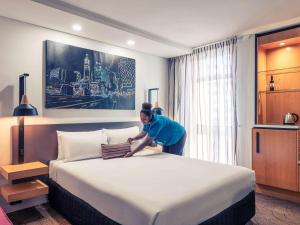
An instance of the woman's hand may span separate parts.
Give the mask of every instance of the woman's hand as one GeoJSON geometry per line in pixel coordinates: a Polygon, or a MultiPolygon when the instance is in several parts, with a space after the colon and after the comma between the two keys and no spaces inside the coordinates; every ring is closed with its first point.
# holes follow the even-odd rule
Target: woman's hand
{"type": "Polygon", "coordinates": [[[126,158],[133,156],[134,153],[130,151],[131,152],[129,152],[123,157],[126,158]]]}
{"type": "Polygon", "coordinates": [[[134,140],[134,138],[128,138],[127,142],[131,144],[132,144],[132,143],[134,140]]]}

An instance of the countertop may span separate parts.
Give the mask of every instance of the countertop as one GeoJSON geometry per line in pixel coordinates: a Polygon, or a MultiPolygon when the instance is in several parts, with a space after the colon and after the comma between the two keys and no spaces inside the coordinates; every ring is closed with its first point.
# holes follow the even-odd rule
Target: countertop
{"type": "Polygon", "coordinates": [[[296,125],[291,125],[275,124],[256,124],[252,127],[257,128],[268,128],[273,129],[271,128],[276,129],[285,129],[296,130],[300,129],[300,126],[296,125]]]}

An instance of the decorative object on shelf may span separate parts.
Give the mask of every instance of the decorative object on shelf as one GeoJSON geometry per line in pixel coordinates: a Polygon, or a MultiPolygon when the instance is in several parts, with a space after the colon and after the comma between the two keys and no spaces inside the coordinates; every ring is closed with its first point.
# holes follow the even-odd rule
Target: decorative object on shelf
{"type": "Polygon", "coordinates": [[[63,44],[51,41],[46,41],[46,102],[45,108],[52,108],[101,109],[120,109],[135,110],[135,80],[136,76],[135,65],[135,59],[113,55],[105,53],[82,48],[63,44]]]}
{"type": "Polygon", "coordinates": [[[37,116],[38,114],[37,110],[33,105],[29,104],[29,102],[28,98],[26,94],[26,78],[30,75],[25,73],[19,76],[19,105],[14,109],[13,116],[18,116],[19,118],[19,145],[18,151],[19,163],[24,163],[24,136],[25,132],[24,127],[24,116],[37,116]]]}
{"type": "Polygon", "coordinates": [[[293,125],[298,121],[299,117],[296,113],[288,112],[290,113],[287,113],[285,114],[283,123],[285,124],[289,124],[293,125]]]}
{"type": "Polygon", "coordinates": [[[275,89],[275,85],[273,77],[273,75],[271,75],[271,79],[269,84],[270,90],[270,91],[274,91],[275,89]]]}

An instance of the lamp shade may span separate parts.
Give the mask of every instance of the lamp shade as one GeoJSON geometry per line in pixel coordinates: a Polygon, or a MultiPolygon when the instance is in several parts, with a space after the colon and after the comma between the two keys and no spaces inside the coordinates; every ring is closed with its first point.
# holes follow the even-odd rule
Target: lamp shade
{"type": "Polygon", "coordinates": [[[28,99],[26,95],[23,95],[22,98],[21,103],[14,109],[13,116],[37,116],[38,114],[38,112],[36,108],[30,104],[28,103],[28,99]]]}
{"type": "Polygon", "coordinates": [[[155,107],[157,108],[153,108],[152,110],[154,114],[158,115],[162,115],[163,109],[159,107],[155,107]]]}
{"type": "Polygon", "coordinates": [[[158,106],[158,102],[155,102],[155,105],[153,109],[152,110],[153,113],[157,115],[162,115],[163,109],[162,108],[158,106]]]}

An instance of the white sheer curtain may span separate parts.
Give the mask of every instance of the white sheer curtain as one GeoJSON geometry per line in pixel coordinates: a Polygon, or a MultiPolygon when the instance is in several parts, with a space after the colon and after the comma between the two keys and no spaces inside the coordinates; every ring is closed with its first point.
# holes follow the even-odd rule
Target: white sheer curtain
{"type": "Polygon", "coordinates": [[[185,155],[189,157],[234,165],[236,162],[237,123],[236,108],[236,51],[236,38],[235,38],[197,49],[191,54],[170,59],[169,62],[169,116],[183,124],[187,131],[187,140],[185,148],[185,155]]]}

